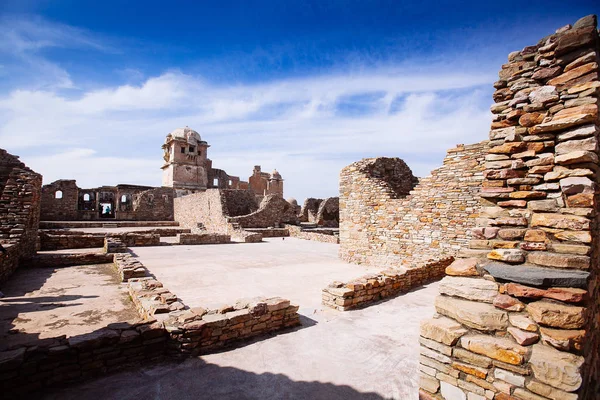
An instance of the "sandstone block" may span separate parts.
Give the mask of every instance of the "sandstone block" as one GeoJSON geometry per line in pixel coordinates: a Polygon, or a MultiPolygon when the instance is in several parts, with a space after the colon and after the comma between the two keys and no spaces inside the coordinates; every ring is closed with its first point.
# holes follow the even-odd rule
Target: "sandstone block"
{"type": "Polygon", "coordinates": [[[531,226],[535,227],[539,226],[544,227],[573,230],[588,230],[590,226],[590,223],[589,219],[583,217],[568,215],[553,213],[533,213],[531,220],[531,226]]]}
{"type": "Polygon", "coordinates": [[[489,371],[487,369],[460,362],[453,362],[452,367],[458,370],[477,377],[481,379],[485,379],[489,371]]]}
{"type": "Polygon", "coordinates": [[[453,357],[465,362],[471,364],[484,368],[490,368],[492,365],[492,360],[488,357],[482,355],[476,354],[459,347],[453,347],[453,357]]]}
{"type": "Polygon", "coordinates": [[[506,338],[502,338],[485,335],[471,335],[461,337],[461,345],[466,349],[475,353],[483,355],[509,364],[518,365],[522,364],[527,353],[527,348],[521,346],[506,338]]]}
{"type": "MultiPolygon", "coordinates": [[[[598,127],[594,124],[590,124],[574,128],[557,135],[556,137],[559,142],[562,142],[575,139],[580,139],[589,137],[595,135],[598,131],[598,127]]],[[[575,149],[578,150],[585,150],[583,149],[575,149]]]]}
{"type": "Polygon", "coordinates": [[[440,384],[440,383],[437,379],[425,374],[420,374],[420,378],[419,383],[420,388],[424,389],[431,393],[435,393],[439,390],[440,384]]]}
{"type": "Polygon", "coordinates": [[[461,389],[446,382],[441,382],[441,390],[440,390],[442,395],[445,400],[467,400],[466,395],[461,389]]]}
{"type": "Polygon", "coordinates": [[[510,313],[509,316],[509,320],[510,324],[518,328],[531,332],[537,332],[537,325],[528,317],[524,315],[518,314],[514,314],[510,313]]]}
{"type": "Polygon", "coordinates": [[[516,299],[510,296],[503,294],[499,294],[493,299],[493,304],[495,307],[503,309],[509,311],[521,311],[526,307],[523,303],[516,299]]]}
{"type": "Polygon", "coordinates": [[[531,103],[538,103],[543,104],[553,102],[559,99],[558,93],[555,86],[549,86],[544,86],[537,88],[531,92],[528,96],[531,103]]]}
{"type": "Polygon", "coordinates": [[[568,305],[548,300],[541,300],[527,304],[527,310],[533,319],[535,321],[539,324],[551,327],[566,329],[578,329],[584,326],[585,322],[584,311],[586,310],[582,307],[568,305]]]}
{"type": "Polygon", "coordinates": [[[439,292],[442,294],[464,298],[470,300],[481,301],[489,303],[492,303],[494,298],[498,293],[498,285],[494,282],[483,279],[447,276],[440,281],[439,288],[439,292]]]}
{"type": "Polygon", "coordinates": [[[525,254],[522,250],[516,249],[496,249],[487,254],[487,259],[502,261],[510,263],[521,263],[525,261],[525,254]]]}
{"type": "Polygon", "coordinates": [[[438,342],[433,340],[427,339],[423,337],[419,337],[419,343],[423,346],[427,347],[438,352],[447,356],[451,356],[452,354],[452,348],[449,346],[438,342]]]}
{"type": "Polygon", "coordinates": [[[530,263],[539,265],[559,268],[588,269],[590,265],[590,258],[586,256],[567,254],[563,254],[538,251],[540,252],[532,252],[527,255],[527,261],[530,263]]]}
{"type": "Polygon", "coordinates": [[[572,152],[556,156],[554,161],[558,164],[568,165],[572,164],[583,163],[594,163],[594,164],[598,163],[598,157],[596,153],[588,151],[574,151],[572,152]]]}
{"type": "Polygon", "coordinates": [[[505,289],[508,294],[519,297],[532,298],[547,298],[566,302],[577,303],[582,301],[587,294],[586,290],[575,288],[564,288],[556,287],[545,289],[535,288],[513,283],[509,283],[505,285],[505,289]]]}
{"type": "Polygon", "coordinates": [[[507,330],[519,345],[528,346],[535,343],[539,340],[539,336],[537,333],[524,331],[517,328],[509,327],[507,330]]]}
{"type": "Polygon", "coordinates": [[[578,398],[577,394],[572,393],[568,393],[548,385],[542,383],[535,380],[531,380],[526,383],[526,387],[532,392],[544,396],[553,400],[577,400],[578,398]]]}
{"type": "Polygon", "coordinates": [[[452,347],[457,342],[459,338],[468,331],[459,324],[459,323],[449,318],[443,317],[439,317],[441,318],[429,319],[422,322],[420,328],[420,335],[425,338],[439,342],[452,347]]]}
{"type": "Polygon", "coordinates": [[[517,375],[511,372],[497,368],[494,371],[494,378],[504,381],[516,386],[521,387],[525,387],[525,379],[523,376],[517,375]]]}
{"type": "Polygon", "coordinates": [[[586,193],[591,194],[595,192],[595,183],[587,177],[568,177],[560,180],[560,187],[562,192],[566,195],[571,195],[581,193],[586,193]]]}
{"type": "Polygon", "coordinates": [[[591,237],[590,232],[584,231],[562,231],[554,233],[554,235],[557,239],[567,241],[586,243],[591,243],[591,237]]]}
{"type": "Polygon", "coordinates": [[[554,329],[542,327],[540,329],[541,336],[543,341],[557,349],[564,351],[580,351],[582,348],[583,342],[585,335],[585,330],[572,330],[554,329]]]}
{"type": "Polygon", "coordinates": [[[451,358],[435,351],[424,346],[420,346],[420,353],[421,355],[442,363],[446,364],[450,364],[451,362],[451,358]]]}
{"type": "Polygon", "coordinates": [[[498,310],[490,304],[480,303],[443,296],[438,296],[435,301],[436,312],[456,320],[465,325],[472,328],[484,331],[500,330],[505,329],[508,325],[508,317],[506,312],[498,310]]]}
{"type": "Polygon", "coordinates": [[[537,344],[533,346],[530,362],[534,376],[540,381],[556,388],[570,392],[577,390],[581,386],[582,380],[580,369],[584,361],[583,357],[560,351],[542,344],[537,344]]]}
{"type": "MultiPolygon", "coordinates": [[[[452,276],[477,276],[479,275],[476,268],[478,262],[478,258],[464,258],[455,260],[452,264],[447,267],[445,271],[446,274],[452,276]]],[[[497,231],[499,228],[493,228],[497,231]]]]}

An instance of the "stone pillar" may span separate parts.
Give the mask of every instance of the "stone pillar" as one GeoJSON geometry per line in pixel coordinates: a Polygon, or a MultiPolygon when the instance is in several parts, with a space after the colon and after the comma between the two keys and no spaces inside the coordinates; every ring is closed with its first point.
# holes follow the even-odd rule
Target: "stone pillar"
{"type": "Polygon", "coordinates": [[[598,154],[599,44],[596,16],[588,16],[541,40],[538,44],[510,54],[508,63],[502,66],[494,95],[493,119],[481,193],[483,207],[479,227],[474,229],[471,254],[479,253],[481,257],[459,259],[446,269],[435,304],[437,315],[421,325],[420,399],[517,399],[554,400],[597,399],[599,370],[598,257],[598,154]]]}

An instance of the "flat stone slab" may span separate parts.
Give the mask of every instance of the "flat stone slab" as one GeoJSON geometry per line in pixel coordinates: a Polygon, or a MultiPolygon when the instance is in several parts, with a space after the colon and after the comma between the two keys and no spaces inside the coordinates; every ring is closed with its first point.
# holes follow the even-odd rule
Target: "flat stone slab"
{"type": "Polygon", "coordinates": [[[529,265],[510,265],[492,262],[482,267],[491,275],[497,279],[536,286],[542,286],[546,287],[550,286],[569,287],[587,288],[587,280],[590,274],[584,271],[566,270],[560,270],[529,265]]]}

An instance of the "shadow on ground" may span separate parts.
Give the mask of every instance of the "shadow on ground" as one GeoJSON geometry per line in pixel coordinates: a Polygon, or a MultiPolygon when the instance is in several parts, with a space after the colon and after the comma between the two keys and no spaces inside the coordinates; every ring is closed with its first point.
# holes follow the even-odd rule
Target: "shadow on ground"
{"type": "Polygon", "coordinates": [[[47,392],[42,398],[46,400],[117,399],[157,399],[161,400],[212,399],[236,400],[245,399],[275,399],[323,400],[384,399],[378,393],[362,393],[349,386],[312,381],[294,381],[282,374],[265,373],[259,374],[231,367],[224,367],[208,363],[199,358],[193,358],[179,364],[173,363],[162,364],[151,367],[98,379],[94,381],[68,387],[58,391],[47,392]],[[219,386],[213,383],[220,382],[219,386]],[[110,379],[110,384],[106,384],[110,379]]]}

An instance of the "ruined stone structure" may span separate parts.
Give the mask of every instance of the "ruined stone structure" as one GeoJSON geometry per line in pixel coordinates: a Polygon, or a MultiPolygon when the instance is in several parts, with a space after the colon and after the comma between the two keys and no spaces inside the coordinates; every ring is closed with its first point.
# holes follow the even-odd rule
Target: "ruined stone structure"
{"type": "Polygon", "coordinates": [[[599,128],[598,105],[600,82],[598,78],[599,44],[596,16],[588,16],[545,37],[537,44],[512,53],[500,72],[495,87],[492,124],[481,192],[483,206],[478,226],[472,230],[471,254],[481,257],[461,258],[448,267],[435,303],[437,317],[423,323],[421,329],[421,399],[551,399],[556,400],[597,399],[600,392],[600,332],[598,230],[599,128]]]}
{"type": "Polygon", "coordinates": [[[206,190],[211,188],[252,190],[256,195],[261,197],[271,194],[277,194],[283,197],[283,180],[280,174],[275,170],[270,174],[261,172],[261,166],[255,166],[251,177],[248,182],[240,181],[240,177],[228,175],[224,170],[212,168],[212,161],[207,156],[209,144],[202,140],[198,132],[186,126],[185,128],[178,128],[168,134],[162,147],[164,151],[163,178],[162,183],[163,187],[174,187],[177,197],[206,190]]]}
{"type": "Polygon", "coordinates": [[[194,231],[203,230],[235,236],[242,228],[259,228],[278,227],[283,223],[297,223],[297,217],[293,206],[278,195],[268,195],[257,205],[257,198],[251,190],[233,190],[207,189],[209,190],[175,198],[175,218],[183,228],[190,228],[194,231]]]}
{"type": "Polygon", "coordinates": [[[403,266],[412,267],[437,261],[456,255],[462,247],[467,247],[470,237],[469,228],[474,227],[479,208],[478,193],[483,177],[483,160],[487,141],[472,145],[461,145],[449,150],[442,166],[432,172],[430,176],[419,180],[414,177],[409,167],[399,158],[386,158],[364,159],[342,169],[340,176],[340,257],[349,262],[385,266],[403,266]]]}
{"type": "Polygon", "coordinates": [[[0,282],[4,282],[16,269],[23,258],[29,257],[36,253],[37,233],[40,217],[40,202],[42,177],[27,167],[16,157],[0,148],[0,243],[6,251],[0,254],[0,282]]]}
{"type": "Polygon", "coordinates": [[[82,189],[78,187],[75,180],[59,180],[42,187],[41,216],[42,221],[78,221],[101,220],[129,220],[152,221],[173,221],[173,202],[174,192],[172,188],[157,188],[145,186],[130,185],[104,186],[98,188],[82,189]]]}
{"type": "Polygon", "coordinates": [[[299,218],[301,222],[306,222],[315,224],[319,226],[337,228],[339,225],[339,197],[331,197],[326,199],[308,198],[305,200],[301,209],[299,218]]]}

